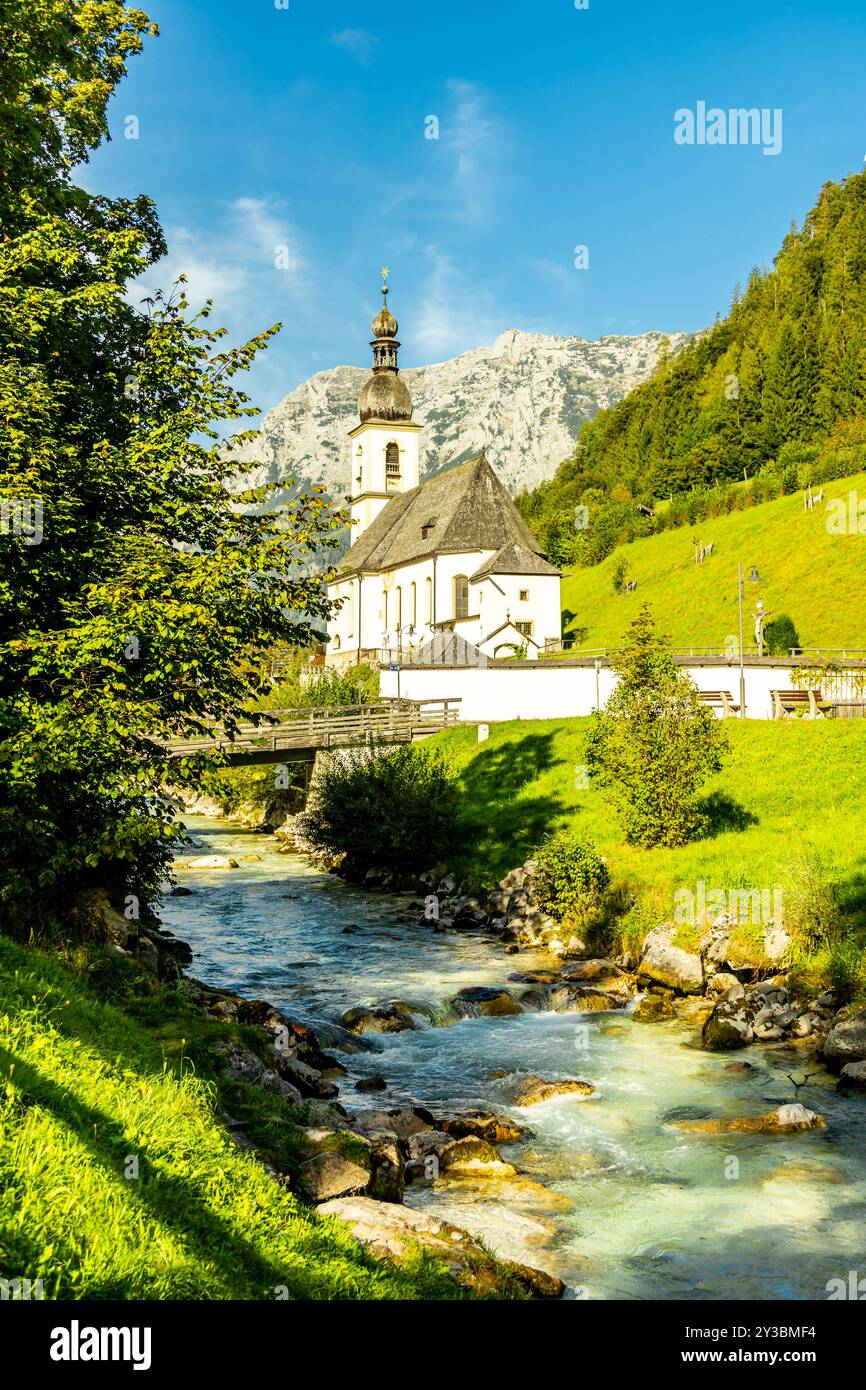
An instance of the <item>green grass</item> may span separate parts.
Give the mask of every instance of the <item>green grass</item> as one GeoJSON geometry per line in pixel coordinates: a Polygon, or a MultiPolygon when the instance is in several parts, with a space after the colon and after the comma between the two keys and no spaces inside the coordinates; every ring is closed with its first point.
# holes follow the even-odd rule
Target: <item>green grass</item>
{"type": "Polygon", "coordinates": [[[222,1094],[206,1066],[213,1037],[226,1026],[209,1022],[163,990],[133,1000],[135,984],[127,979],[128,1007],[98,999],[112,983],[105,976],[76,977],[59,960],[0,937],[0,1277],[42,1280],[46,1299],[274,1299],[282,1286],[293,1299],[383,1299],[454,1298],[462,1295],[435,1262],[421,1252],[404,1266],[382,1265],[365,1254],[341,1224],[318,1217],[230,1141],[217,1119],[220,1101],[234,1099],[239,1117],[290,1159],[298,1154],[298,1126],[279,1101],[243,1086],[222,1094]],[[128,1155],[139,1156],[138,1179],[123,1176],[128,1155]]]}
{"type": "Polygon", "coordinates": [[[475,728],[448,730],[434,739],[449,752],[464,784],[463,846],[454,867],[477,887],[489,887],[535,851],[547,833],[569,826],[580,831],[606,856],[615,883],[637,902],[631,920],[644,928],[674,917],[674,891],[703,882],[710,888],[782,886],[786,910],[796,901],[806,867],[834,882],[840,917],[860,940],[866,932],[866,864],[862,850],[866,833],[866,726],[860,721],[727,722],[732,750],[721,773],[706,784],[706,794],[713,797],[713,822],[708,836],[682,847],[645,849],[626,844],[604,790],[578,785],[587,719],[491,725],[489,740],[478,745],[475,728]]]}
{"type": "MultiPolygon", "coordinates": [[[[738,633],[737,564],[741,561],[745,572],[757,565],[762,583],[745,585],[746,648],[753,647],[750,615],[759,596],[769,614],[787,613],[793,620],[803,647],[866,647],[866,535],[832,535],[826,530],[827,513],[821,505],[806,514],[800,493],[618,547],[601,565],[575,570],[563,579],[564,637],[582,629],[581,647],[617,647],[640,603],[648,602],[661,632],[670,636],[674,645],[724,648],[727,638],[738,633]],[[637,589],[628,595],[614,592],[612,578],[616,564],[625,556],[631,577],[637,580],[637,589]],[[701,567],[694,564],[692,534],[714,545],[714,553],[701,567]]],[[[866,502],[866,473],[824,484],[825,501],[846,497],[853,489],[866,502]]]]}

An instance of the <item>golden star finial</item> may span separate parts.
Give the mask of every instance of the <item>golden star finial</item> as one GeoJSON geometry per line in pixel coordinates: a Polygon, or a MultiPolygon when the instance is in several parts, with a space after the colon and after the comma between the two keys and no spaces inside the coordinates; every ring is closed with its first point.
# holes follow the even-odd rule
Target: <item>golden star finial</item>
{"type": "Polygon", "coordinates": [[[390,272],[388,267],[386,266],[382,268],[381,273],[384,282],[387,282],[388,277],[390,272]]]}

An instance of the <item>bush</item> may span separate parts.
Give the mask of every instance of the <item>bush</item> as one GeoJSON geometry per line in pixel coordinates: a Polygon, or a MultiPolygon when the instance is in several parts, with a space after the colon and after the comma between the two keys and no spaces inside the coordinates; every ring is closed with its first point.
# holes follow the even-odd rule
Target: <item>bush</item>
{"type": "Polygon", "coordinates": [[[787,655],[792,648],[798,648],[800,644],[799,636],[792,619],[786,614],[779,614],[766,623],[764,630],[764,648],[770,655],[787,655]]]}
{"type": "Polygon", "coordinates": [[[645,604],[628,632],[625,646],[614,663],[619,681],[603,712],[596,711],[591,717],[584,758],[591,776],[610,789],[630,843],[646,846],[683,844],[706,827],[706,815],[699,806],[698,794],[706,778],[719,770],[728,741],[722,724],[702,701],[697,690],[657,637],[650,612],[645,604]]]}
{"type": "Polygon", "coordinates": [[[447,859],[456,847],[460,794],[457,779],[441,752],[407,745],[387,750],[352,750],[324,767],[314,783],[307,812],[303,816],[303,834],[319,852],[345,855],[344,868],[350,877],[376,866],[401,870],[420,870],[447,859]]]}
{"type": "Polygon", "coordinates": [[[538,869],[533,893],[545,911],[558,920],[583,930],[603,919],[606,894],[610,883],[610,874],[605,862],[595,849],[573,831],[565,830],[548,839],[536,855],[538,869]]]}

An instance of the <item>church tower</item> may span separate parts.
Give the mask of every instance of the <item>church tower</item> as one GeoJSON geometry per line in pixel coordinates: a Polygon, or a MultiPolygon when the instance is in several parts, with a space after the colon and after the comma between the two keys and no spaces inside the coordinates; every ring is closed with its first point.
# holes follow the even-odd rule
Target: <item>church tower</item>
{"type": "Polygon", "coordinates": [[[383,271],[382,308],[372,323],[373,372],[361,390],[359,398],[359,423],[350,433],[351,480],[350,509],[352,518],[351,543],[355,543],[396,493],[407,492],[419,485],[421,426],[412,420],[412,400],[405,382],[400,378],[397,362],[399,344],[397,337],[398,325],[388,307],[388,271],[386,267],[383,271]]]}

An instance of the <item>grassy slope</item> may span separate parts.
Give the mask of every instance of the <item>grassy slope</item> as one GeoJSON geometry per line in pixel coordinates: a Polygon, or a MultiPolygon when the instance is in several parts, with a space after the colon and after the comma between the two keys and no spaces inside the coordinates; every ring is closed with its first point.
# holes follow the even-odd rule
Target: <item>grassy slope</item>
{"type": "MultiPolygon", "coordinates": [[[[274,1298],[277,1286],[286,1286],[291,1299],[455,1297],[455,1288],[425,1255],[403,1269],[379,1264],[364,1254],[343,1226],[318,1218],[230,1141],[216,1119],[216,1087],[198,1072],[208,1054],[204,1034],[225,1029],[157,998],[138,1012],[153,1015],[149,1028],[123,1008],[98,1001],[94,987],[71,975],[59,961],[0,937],[0,1277],[43,1279],[45,1298],[238,1299],[274,1298]],[[126,1180],[123,1167],[128,1154],[139,1155],[140,1178],[126,1180]]],[[[236,1112],[279,1145],[278,1128],[293,1130],[269,1097],[253,1092],[236,1112]]]]}
{"type": "Polygon", "coordinates": [[[584,832],[608,858],[615,879],[634,888],[646,906],[646,925],[673,915],[675,889],[703,881],[711,888],[784,886],[797,878],[805,859],[818,857],[839,886],[843,905],[858,925],[866,929],[866,863],[862,852],[866,827],[866,729],[860,721],[789,721],[784,723],[727,721],[732,751],[723,770],[706,788],[728,799],[728,808],[709,837],[681,848],[648,850],[626,845],[602,789],[580,790],[575,773],[582,763],[586,719],[491,725],[489,740],[479,746],[475,729],[455,729],[435,736],[434,742],[448,749],[461,774],[466,793],[464,846],[458,866],[470,879],[487,887],[534,852],[547,831],[568,825],[584,832]]]}
{"type": "MultiPolygon", "coordinates": [[[[830,535],[826,529],[827,514],[819,505],[811,515],[804,512],[800,493],[725,516],[618,547],[608,559],[596,567],[575,570],[563,580],[564,635],[577,626],[588,630],[581,646],[617,646],[640,603],[648,602],[661,629],[677,645],[724,647],[727,636],[738,633],[737,564],[756,565],[762,577],[761,585],[746,585],[746,643],[753,642],[748,616],[760,596],[770,614],[785,612],[793,619],[802,645],[813,647],[866,646],[866,535],[830,535]],[[628,560],[630,576],[638,580],[637,590],[627,595],[613,592],[613,569],[623,556],[628,560]],[[715,542],[714,555],[701,566],[694,565],[692,535],[715,542]]],[[[852,489],[866,500],[866,473],[824,484],[825,499],[846,498],[852,489]]]]}

